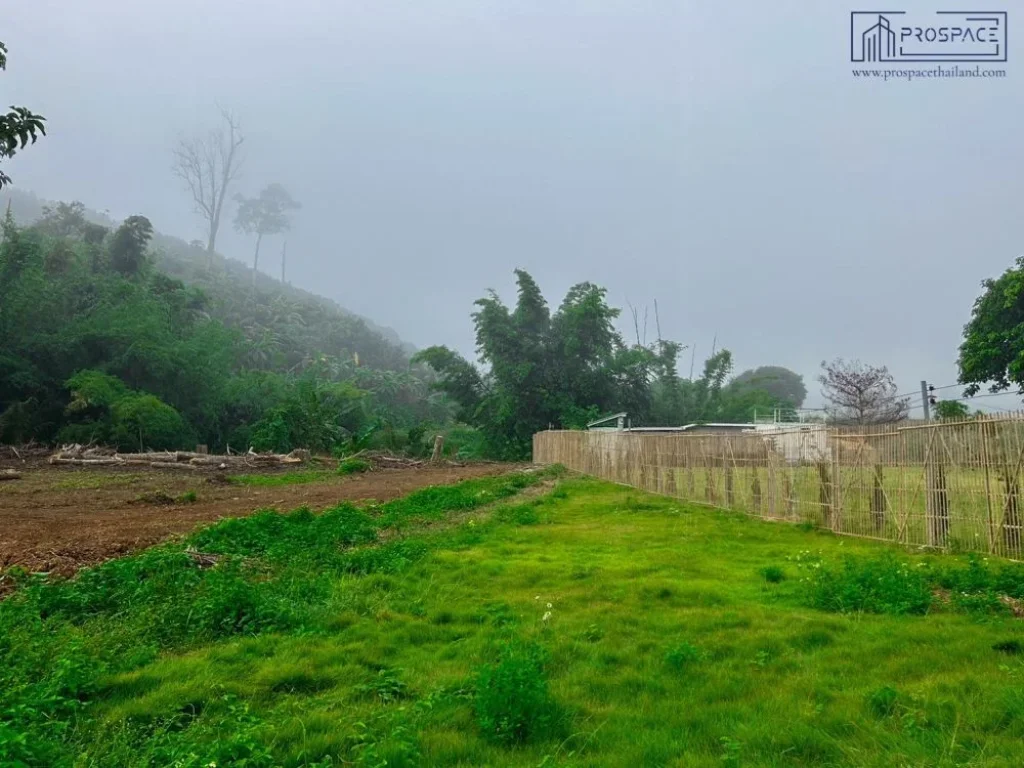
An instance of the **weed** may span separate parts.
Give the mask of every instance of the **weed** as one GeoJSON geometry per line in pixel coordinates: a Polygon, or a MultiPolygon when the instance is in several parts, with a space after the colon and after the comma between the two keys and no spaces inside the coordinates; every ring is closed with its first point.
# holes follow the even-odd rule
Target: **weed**
{"type": "Polygon", "coordinates": [[[175,500],[178,504],[192,504],[197,502],[198,498],[197,494],[194,490],[190,490],[179,495],[175,500]]]}
{"type": "Polygon", "coordinates": [[[896,711],[900,696],[897,690],[889,686],[884,686],[871,692],[867,698],[867,703],[869,708],[877,717],[884,718],[892,716],[896,711]]]}
{"type": "Polygon", "coordinates": [[[409,694],[407,685],[401,678],[399,670],[385,669],[380,670],[375,678],[366,683],[355,686],[355,690],[362,695],[374,697],[384,703],[388,703],[407,698],[409,694]]]}
{"type": "Polygon", "coordinates": [[[904,614],[925,614],[932,602],[931,590],[925,576],[907,562],[887,553],[879,557],[869,558],[847,558],[840,569],[823,567],[816,563],[807,582],[809,603],[814,607],[824,610],[843,613],[859,611],[899,615],[904,614]]]}
{"type": "Polygon", "coordinates": [[[774,584],[782,582],[785,578],[785,572],[781,567],[775,566],[767,566],[760,569],[759,573],[766,582],[774,584]]]}
{"type": "Polygon", "coordinates": [[[668,666],[678,671],[697,665],[706,659],[706,654],[698,647],[688,642],[682,642],[669,650],[665,655],[665,661],[668,666]]]}
{"type": "Polygon", "coordinates": [[[520,744],[542,739],[551,734],[557,717],[557,707],[550,695],[544,667],[547,655],[537,646],[513,641],[503,651],[497,663],[482,667],[477,674],[475,706],[478,726],[486,737],[505,745],[520,744]]]}

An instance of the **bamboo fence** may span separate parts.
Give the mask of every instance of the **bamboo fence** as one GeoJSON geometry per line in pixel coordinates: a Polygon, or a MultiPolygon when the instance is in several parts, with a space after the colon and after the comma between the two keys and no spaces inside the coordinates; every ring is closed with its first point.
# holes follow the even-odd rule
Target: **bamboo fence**
{"type": "Polygon", "coordinates": [[[538,463],[559,464],[587,474],[691,502],[742,512],[765,519],[808,524],[842,534],[950,551],[990,553],[1018,560],[1024,559],[1020,481],[1024,463],[1024,414],[959,421],[849,428],[826,427],[822,425],[775,425],[770,431],[736,434],[686,433],[650,433],[623,431],[547,431],[534,435],[534,458],[538,463]]]}

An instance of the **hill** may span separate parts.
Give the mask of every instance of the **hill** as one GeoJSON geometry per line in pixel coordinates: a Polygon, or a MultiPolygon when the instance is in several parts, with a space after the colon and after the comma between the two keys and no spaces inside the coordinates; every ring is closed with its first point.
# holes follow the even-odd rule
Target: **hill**
{"type": "Polygon", "coordinates": [[[429,392],[430,371],[410,364],[410,349],[392,332],[375,328],[328,300],[252,272],[240,262],[209,254],[179,239],[155,233],[145,216],[132,216],[119,224],[77,202],[48,205],[27,194],[11,194],[0,246],[0,442],[96,442],[134,448],[183,448],[202,442],[211,446],[283,451],[298,447],[337,452],[363,446],[368,435],[378,432],[395,448],[408,442],[408,430],[424,423],[447,423],[450,410],[443,397],[429,392]]]}
{"type": "MultiPolygon", "coordinates": [[[[241,261],[216,254],[209,269],[206,250],[177,237],[154,231],[152,241],[152,254],[156,268],[190,286],[202,289],[211,299],[212,316],[237,329],[263,350],[274,349],[283,353],[282,366],[291,367],[320,353],[338,356],[357,354],[362,362],[371,367],[386,370],[405,370],[416,347],[401,340],[397,332],[347,310],[332,300],[279,281],[261,272],[257,273],[254,295],[251,266],[241,261]]],[[[61,207],[72,216],[82,216],[84,220],[113,230],[119,223],[107,215],[77,203],[59,203],[42,199],[30,192],[8,189],[0,194],[0,205],[10,209],[16,223],[24,227],[34,225],[45,217],[47,211],[56,211],[61,207]]]]}

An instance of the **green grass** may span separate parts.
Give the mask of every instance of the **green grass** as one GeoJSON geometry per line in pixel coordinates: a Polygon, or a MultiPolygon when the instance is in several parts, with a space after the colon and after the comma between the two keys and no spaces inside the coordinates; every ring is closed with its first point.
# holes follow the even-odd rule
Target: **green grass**
{"type": "Polygon", "coordinates": [[[879,545],[703,509],[591,480],[564,480],[552,493],[528,499],[511,498],[539,476],[513,475],[428,490],[372,508],[339,507],[322,515],[262,513],[202,530],[183,545],[164,547],[93,569],[69,584],[28,584],[0,608],[0,763],[57,766],[540,766],[1017,766],[1024,727],[1024,628],[997,597],[1024,591],[1022,568],[977,558],[907,554],[879,545]],[[186,545],[220,557],[216,567],[200,569],[183,550],[186,545]]]}
{"type": "MultiPolygon", "coordinates": [[[[709,504],[763,517],[782,518],[850,534],[921,546],[928,545],[925,484],[925,471],[921,465],[909,465],[903,469],[884,467],[881,477],[880,495],[876,495],[876,477],[872,466],[841,466],[838,473],[842,515],[835,520],[822,500],[822,479],[817,466],[784,466],[770,475],[767,468],[741,465],[732,470],[731,489],[724,468],[691,467],[674,469],[662,468],[628,479],[631,485],[701,504],[709,504]],[[884,514],[876,514],[873,505],[879,497],[883,500],[884,514]]],[[[982,469],[947,467],[944,474],[949,511],[948,547],[955,552],[996,550],[1017,557],[1020,547],[999,542],[999,524],[1005,500],[1005,484],[994,471],[988,479],[982,469]],[[987,506],[986,488],[992,492],[992,510],[987,506]]],[[[827,476],[830,494],[835,468],[830,463],[827,476]]]]}
{"type": "Polygon", "coordinates": [[[304,470],[275,474],[261,474],[255,473],[229,476],[228,480],[234,484],[261,487],[274,487],[319,482],[331,477],[335,474],[327,470],[304,470]]]}

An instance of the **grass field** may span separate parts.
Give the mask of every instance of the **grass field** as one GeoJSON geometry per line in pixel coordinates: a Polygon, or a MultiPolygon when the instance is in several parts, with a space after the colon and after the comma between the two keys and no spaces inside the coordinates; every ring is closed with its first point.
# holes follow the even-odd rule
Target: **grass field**
{"type": "MultiPolygon", "coordinates": [[[[629,484],[698,503],[730,508],[759,516],[802,521],[841,532],[912,545],[929,545],[925,470],[920,466],[902,468],[884,467],[878,486],[873,466],[841,466],[838,485],[833,478],[834,467],[828,466],[825,497],[822,493],[822,478],[816,466],[781,466],[773,476],[766,467],[739,466],[732,471],[731,492],[724,468],[709,470],[705,468],[676,469],[651,467],[646,476],[629,477],[629,484]],[[833,494],[838,494],[841,515],[832,521],[830,507],[834,502],[833,494]]],[[[1020,559],[1022,531],[1005,517],[1006,502],[1005,481],[993,471],[988,478],[980,469],[946,468],[943,477],[948,515],[948,533],[944,544],[954,552],[994,552],[1020,559]],[[1008,539],[1002,532],[1007,525],[1012,529],[1008,539]]]]}
{"type": "Polygon", "coordinates": [[[318,516],[262,514],[218,524],[182,541],[86,571],[75,581],[49,586],[29,579],[0,609],[0,765],[66,766],[858,766],[1020,766],[1024,728],[1024,625],[1010,613],[1024,596],[1024,575],[1017,566],[951,556],[907,554],[885,546],[700,508],[605,483],[533,473],[475,480],[363,509],[346,505],[318,516]]]}

